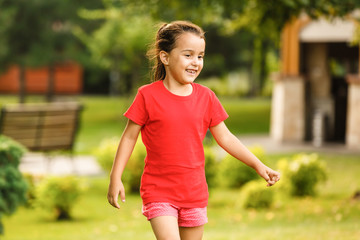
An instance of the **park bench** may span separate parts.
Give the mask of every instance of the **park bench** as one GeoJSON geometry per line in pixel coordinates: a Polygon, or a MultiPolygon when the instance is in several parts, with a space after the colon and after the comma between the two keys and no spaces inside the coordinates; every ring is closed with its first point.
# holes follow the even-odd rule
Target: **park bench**
{"type": "Polygon", "coordinates": [[[0,133],[13,139],[19,142],[32,151],[37,151],[48,152],[58,150],[64,150],[72,153],[76,134],[79,128],[80,116],[83,108],[80,104],[72,102],[63,103],[49,103],[27,104],[11,104],[3,106],[1,110],[0,121],[0,133]]]}

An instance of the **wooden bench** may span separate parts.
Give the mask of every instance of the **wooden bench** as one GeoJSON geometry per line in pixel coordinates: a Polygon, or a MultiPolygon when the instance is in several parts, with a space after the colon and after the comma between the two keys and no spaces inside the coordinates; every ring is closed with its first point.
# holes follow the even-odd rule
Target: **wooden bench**
{"type": "Polygon", "coordinates": [[[47,152],[57,150],[66,150],[72,153],[74,144],[75,137],[79,128],[80,117],[83,107],[77,103],[70,102],[66,103],[50,103],[28,104],[20,104],[6,105],[1,109],[0,124],[0,134],[10,137],[22,144],[32,151],[43,151],[47,152]]]}

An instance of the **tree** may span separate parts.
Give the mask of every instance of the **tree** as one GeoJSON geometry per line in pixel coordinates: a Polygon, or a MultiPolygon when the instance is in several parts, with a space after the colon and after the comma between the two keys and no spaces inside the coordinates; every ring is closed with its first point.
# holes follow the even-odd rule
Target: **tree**
{"type": "Polygon", "coordinates": [[[59,1],[37,0],[32,1],[20,0],[15,1],[7,0],[2,0],[0,3],[2,14],[0,25],[5,27],[0,28],[0,31],[3,47],[7,51],[0,51],[0,63],[4,66],[11,64],[17,64],[20,68],[20,102],[25,102],[25,67],[49,66],[49,78],[48,85],[47,100],[51,101],[53,97],[54,79],[54,67],[56,63],[72,60],[76,60],[79,56],[81,47],[76,38],[72,35],[71,28],[74,22],[80,21],[77,15],[77,9],[87,1],[73,1],[67,0],[59,1]]]}
{"type": "MultiPolygon", "coordinates": [[[[281,30],[286,23],[303,12],[314,18],[321,16],[343,16],[359,6],[359,0],[334,0],[330,1],[322,0],[318,1],[312,0],[272,0],[268,1],[256,0],[239,1],[235,0],[176,0],[172,1],[158,0],[147,1],[143,0],[103,0],[104,8],[94,11],[82,10],[81,15],[87,20],[104,20],[104,24],[95,31],[89,33],[81,29],[76,32],[77,36],[83,40],[91,51],[94,60],[101,63],[106,69],[111,69],[113,82],[122,82],[123,93],[130,89],[131,83],[130,79],[137,79],[128,70],[140,68],[133,60],[144,63],[143,54],[146,50],[145,46],[148,40],[148,33],[147,29],[154,29],[150,26],[154,23],[163,21],[168,22],[180,19],[186,19],[202,26],[205,30],[210,29],[207,48],[207,65],[216,66],[209,69],[208,74],[218,74],[222,72],[232,70],[231,66],[241,60],[251,74],[252,94],[257,94],[263,86],[268,74],[266,59],[268,53],[278,51],[281,30]],[[137,33],[135,38],[127,37],[126,30],[129,26],[132,31],[137,33]],[[124,56],[125,49],[132,49],[133,54],[124,56]],[[147,41],[138,41],[140,37],[147,41]],[[217,43],[210,42],[215,38],[217,43]],[[135,29],[142,29],[145,33],[135,29]],[[236,39],[236,43],[229,39],[236,39]],[[135,19],[141,19],[138,23],[135,19]],[[247,54],[251,48],[251,54],[247,54]],[[120,81],[120,72],[122,76],[120,81]]],[[[110,89],[117,89],[114,85],[110,89]]]]}
{"type": "Polygon", "coordinates": [[[110,86],[109,91],[111,95],[117,95],[120,93],[128,93],[142,76],[140,76],[148,72],[145,55],[148,46],[153,33],[155,24],[149,13],[150,9],[146,3],[140,3],[128,0],[118,1],[103,0],[104,9],[88,10],[83,8],[80,12],[80,16],[89,21],[101,20],[102,24],[96,29],[92,31],[87,31],[81,26],[77,26],[74,30],[74,34],[86,45],[90,52],[92,57],[92,61],[97,63],[105,69],[109,70],[110,86]]]}

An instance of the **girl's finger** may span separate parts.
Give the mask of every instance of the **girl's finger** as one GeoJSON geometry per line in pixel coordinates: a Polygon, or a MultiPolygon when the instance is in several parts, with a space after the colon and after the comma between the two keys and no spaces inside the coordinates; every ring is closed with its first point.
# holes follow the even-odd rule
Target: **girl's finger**
{"type": "Polygon", "coordinates": [[[125,191],[124,190],[120,192],[120,198],[122,202],[125,202],[125,191]]]}
{"type": "Polygon", "coordinates": [[[115,208],[120,209],[120,206],[118,202],[118,196],[117,196],[113,199],[113,203],[112,204],[115,208]]]}

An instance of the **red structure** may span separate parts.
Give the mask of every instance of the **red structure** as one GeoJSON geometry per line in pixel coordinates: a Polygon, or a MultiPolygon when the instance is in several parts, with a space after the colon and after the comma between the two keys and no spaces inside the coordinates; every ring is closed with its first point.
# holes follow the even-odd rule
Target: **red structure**
{"type": "MultiPolygon", "coordinates": [[[[54,90],[55,94],[78,94],[82,92],[83,84],[83,70],[81,66],[76,63],[72,62],[68,63],[59,64],[55,66],[55,77],[54,90]]],[[[48,88],[49,71],[49,67],[42,67],[38,68],[27,68],[25,72],[25,85],[26,93],[39,94],[46,93],[48,88]]],[[[18,93],[19,89],[19,84],[20,70],[18,66],[14,65],[9,67],[7,71],[0,76],[0,93],[18,93]]]]}

